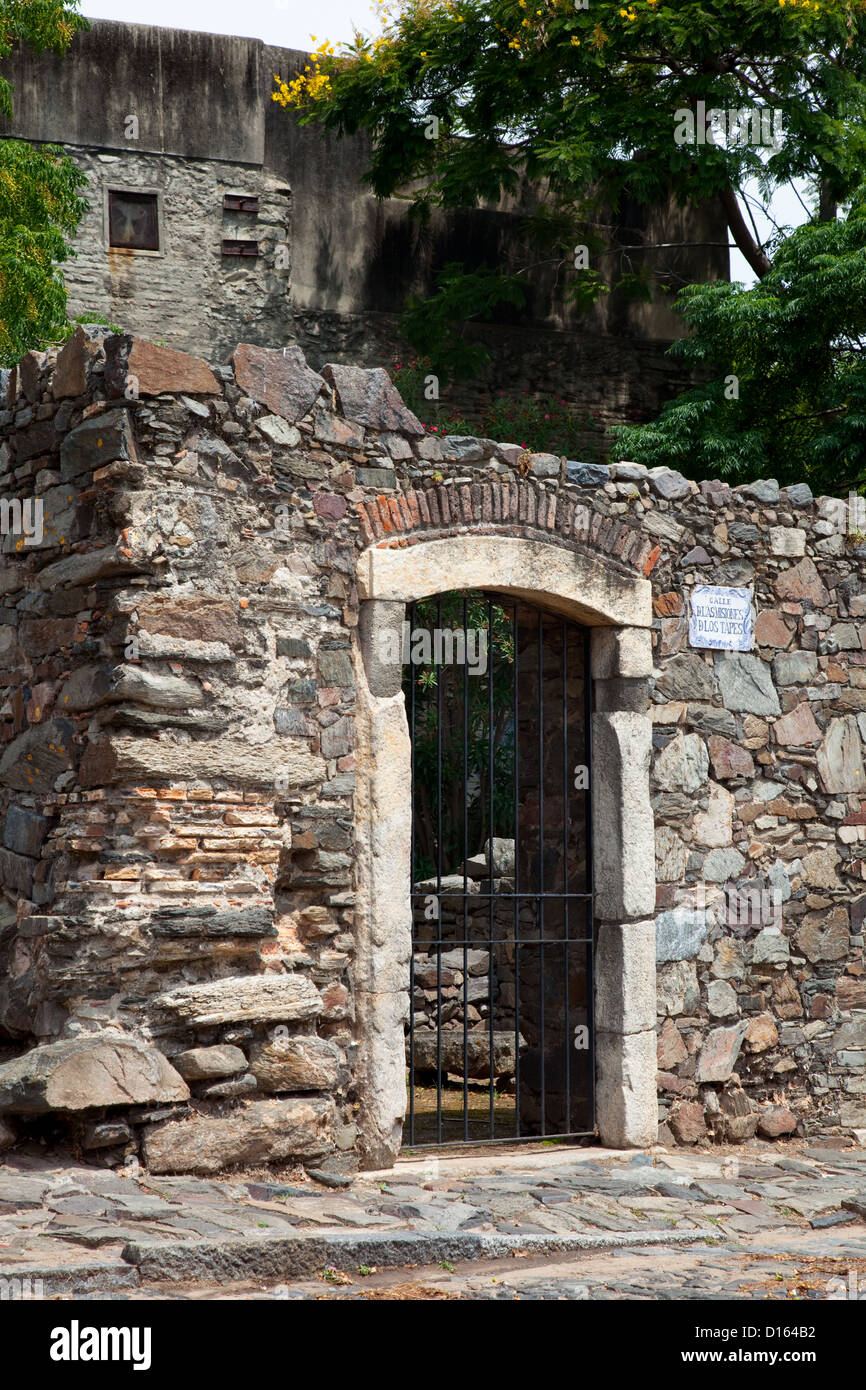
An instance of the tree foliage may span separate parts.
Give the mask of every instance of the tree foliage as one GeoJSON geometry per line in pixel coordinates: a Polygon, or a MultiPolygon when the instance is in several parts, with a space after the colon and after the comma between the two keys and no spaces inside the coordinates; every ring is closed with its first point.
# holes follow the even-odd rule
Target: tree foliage
{"type": "MultiPolygon", "coordinates": [[[[0,140],[0,362],[11,364],[27,350],[59,336],[66,322],[66,293],[58,266],[72,254],[67,238],[73,233],[86,207],[78,192],[85,178],[58,147],[35,147],[22,140],[0,140]]],[[[86,21],[76,11],[77,0],[0,0],[0,61],[8,56],[19,42],[37,51],[63,52],[86,21]]],[[[0,77],[0,109],[8,118],[12,113],[12,90],[7,79],[0,77]]]]}
{"type": "MultiPolygon", "coordinates": [[[[866,166],[866,0],[485,0],[409,0],[388,16],[381,38],[360,35],[339,53],[324,43],[295,78],[278,79],[273,99],[336,132],[367,131],[372,150],[367,179],[376,196],[403,196],[411,213],[424,218],[433,209],[536,202],[530,219],[546,255],[559,256],[578,309],[589,304],[617,278],[601,271],[602,245],[617,256],[617,226],[625,207],[714,202],[759,282],[753,290],[721,283],[687,287],[677,299],[693,338],[676,348],[710,379],[686,394],[647,427],[621,430],[617,447],[632,457],[676,464],[691,475],[804,477],[853,481],[863,479],[863,215],[859,189],[866,166]],[[768,210],[775,191],[792,182],[806,188],[808,224],[792,236],[785,227],[762,239],[751,206],[768,210]],[[690,139],[682,117],[703,111],[710,121],[704,144],[690,139]],[[570,261],[577,237],[591,246],[588,267],[570,261]],[[774,131],[771,144],[757,142],[762,112],[774,131]]],[[[497,275],[516,288],[532,266],[448,267],[428,304],[411,304],[412,345],[439,364],[463,344],[465,322],[491,311],[497,275]]],[[[652,281],[654,246],[637,236],[619,278],[633,294],[646,294],[652,281]]]]}
{"type": "Polygon", "coordinates": [[[866,484],[866,192],[857,195],[846,219],[806,224],[779,243],[770,271],[753,289],[736,284],[694,285],[682,293],[678,301],[693,335],[677,343],[672,351],[711,376],[707,383],[686,392],[664,408],[657,422],[638,428],[623,427],[616,432],[617,456],[652,465],[667,462],[695,478],[721,476],[736,482],[770,475],[785,483],[807,478],[815,490],[832,493],[866,484]]]}
{"type": "Polygon", "coordinates": [[[768,269],[766,254],[738,211],[734,194],[755,178],[768,189],[793,177],[810,180],[823,194],[825,207],[843,201],[859,183],[866,153],[866,2],[862,0],[650,0],[588,0],[582,9],[572,0],[408,0],[388,20],[383,38],[360,36],[340,54],[324,43],[312,56],[308,70],[290,81],[278,79],[274,99],[339,132],[369,131],[373,160],[366,177],[380,198],[404,191],[421,214],[434,206],[465,207],[521,193],[527,179],[545,189],[546,214],[616,210],[625,196],[653,206],[673,194],[681,203],[722,198],[732,234],[759,275],[768,269]],[[710,111],[780,110],[785,138],[771,150],[757,145],[746,130],[701,144],[676,143],[677,111],[696,111],[699,101],[710,111]]]}

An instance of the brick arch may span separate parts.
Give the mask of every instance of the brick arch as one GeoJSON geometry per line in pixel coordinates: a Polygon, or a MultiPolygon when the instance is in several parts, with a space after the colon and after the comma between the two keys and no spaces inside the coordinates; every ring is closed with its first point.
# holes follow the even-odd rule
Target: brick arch
{"type": "Polygon", "coordinates": [[[603,558],[607,564],[630,578],[649,576],[661,557],[661,548],[654,539],[645,537],[638,527],[615,516],[609,516],[559,492],[548,491],[531,480],[426,485],[395,496],[381,496],[356,504],[364,544],[394,548],[411,546],[430,539],[451,537],[464,533],[520,537],[570,549],[579,548],[603,558]]]}
{"type": "MultiPolygon", "coordinates": [[[[368,1167],[388,1167],[399,1151],[406,1096],[403,1026],[408,1009],[408,972],[411,943],[410,872],[410,748],[400,666],[382,661],[380,636],[386,628],[401,632],[406,603],[453,589],[477,587],[517,595],[570,616],[592,627],[592,667],[597,712],[592,715],[595,908],[598,939],[596,960],[597,1118],[602,1141],[613,1146],[643,1146],[655,1141],[657,1129],[655,1005],[655,872],[653,819],[649,796],[651,736],[646,679],[651,673],[651,584],[643,575],[577,541],[493,521],[443,530],[441,510],[438,525],[373,539],[358,557],[359,639],[355,646],[358,777],[355,814],[358,844],[355,979],[359,1047],[358,1074],[362,1162],[368,1167]]],[[[408,498],[384,500],[388,516],[413,517],[408,498]]],[[[419,497],[448,490],[438,488],[414,493],[420,518],[419,497]]],[[[553,500],[530,485],[526,492],[553,500]]]]}

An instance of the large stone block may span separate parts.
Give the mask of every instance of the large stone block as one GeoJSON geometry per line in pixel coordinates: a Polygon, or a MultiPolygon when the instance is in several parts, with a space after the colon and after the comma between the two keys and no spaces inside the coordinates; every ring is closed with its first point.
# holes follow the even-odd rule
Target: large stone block
{"type": "MultiPolygon", "coordinates": [[[[87,371],[91,362],[98,354],[101,348],[101,338],[95,339],[95,331],[92,325],[88,328],[79,325],[66,343],[57,358],[51,382],[52,394],[56,400],[80,396],[85,393],[87,385],[87,371]]],[[[100,333],[106,334],[103,328],[100,333]]]]}
{"type": "Polygon", "coordinates": [[[595,1010],[596,1026],[599,1030],[614,1033],[638,1033],[654,1029],[656,1022],[656,982],[655,921],[646,920],[626,924],[600,923],[595,954],[595,1010]]]}
{"type": "Polygon", "coordinates": [[[327,364],[322,369],[322,375],[335,389],[338,406],[345,417],[361,425],[375,430],[421,436],[425,433],[423,425],[404,403],[386,371],[381,368],[368,369],[338,364],[327,364]]]}
{"type": "Polygon", "coordinates": [[[709,759],[705,742],[696,734],[678,734],[663,750],[655,761],[654,780],[662,790],[690,795],[698,791],[708,779],[709,759]]]}
{"type": "Polygon", "coordinates": [[[108,735],[98,744],[89,745],[81,762],[80,776],[83,787],[97,787],[120,781],[224,778],[236,787],[275,788],[278,776],[287,790],[306,788],[326,779],[326,766],[323,759],[308,751],[274,744],[248,745],[229,738],[220,738],[180,745],[164,738],[136,738],[108,735]]]}
{"type": "Polygon", "coordinates": [[[340,1050],[329,1040],[313,1036],[275,1037],[274,1039],[253,1044],[250,1054],[250,1070],[257,1080],[259,1089],[265,1092],[287,1092],[320,1090],[331,1091],[338,1085],[340,1050]]]}
{"type": "Polygon", "coordinates": [[[818,771],[826,791],[831,793],[862,792],[866,786],[860,734],[856,717],[852,715],[831,719],[817,754],[818,771]]]}
{"type": "Polygon", "coordinates": [[[183,987],[155,998],[152,1007],[161,1013],[170,1015],[178,1021],[200,1027],[243,1020],[292,1022],[316,1018],[322,1013],[323,1005],[319,992],[306,976],[296,973],[277,975],[236,976],[183,987]]]}
{"type": "Polygon", "coordinates": [[[7,811],[3,832],[3,846],[16,854],[35,858],[39,856],[49,825],[48,819],[26,808],[13,803],[7,811]]]}
{"type": "Polygon", "coordinates": [[[645,678],[651,674],[653,666],[651,633],[648,629],[627,627],[596,627],[591,630],[591,674],[593,679],[634,678],[645,678]]]}
{"type": "Polygon", "coordinates": [[[0,848],[0,884],[12,890],[12,895],[29,900],[33,887],[35,863],[31,858],[16,854],[4,848],[0,848]]]}
{"type": "Polygon", "coordinates": [[[220,394],[220,387],[212,371],[202,359],[140,338],[127,335],[110,335],[105,340],[106,369],[105,378],[108,397],[125,397],[129,399],[166,393],[207,394],[220,394]]]}
{"type": "Polygon", "coordinates": [[[138,458],[128,412],[123,409],[115,409],[86,419],[64,437],[60,451],[61,478],[64,482],[76,479],[111,462],[122,460],[137,462],[138,458]]]}
{"type": "Polygon", "coordinates": [[[749,1024],[747,1020],[741,1020],[734,1025],[715,1029],[708,1034],[699,1055],[695,1077],[698,1083],[727,1081],[733,1073],[749,1024]]]}
{"type": "Polygon", "coordinates": [[[359,597],[407,601],[451,589],[493,587],[529,597],[544,593],[549,606],[566,612],[577,621],[604,622],[615,626],[649,628],[652,624],[652,589],[649,580],[631,578],[610,567],[598,555],[516,537],[471,534],[429,541],[421,545],[395,549],[370,547],[360,557],[357,574],[359,597]]]}
{"type": "Polygon", "coordinates": [[[696,958],[707,937],[708,929],[705,912],[684,904],[658,914],[655,923],[656,962],[663,963],[696,958]]]}
{"type": "Polygon", "coordinates": [[[239,1165],[321,1157],[333,1148],[334,1104],[329,1098],[317,1097],[310,1099],[275,1099],[240,1103],[228,1112],[212,1113],[202,1110],[182,1119],[168,1121],[149,1130],[145,1136],[143,1150],[145,1166],[152,1173],[216,1173],[239,1165]]]}
{"type": "Polygon", "coordinates": [[[402,684],[402,669],[403,625],[406,606],[400,601],[371,599],[361,603],[359,614],[359,634],[366,677],[371,696],[387,698],[398,695],[402,684]]]}
{"type": "Polygon", "coordinates": [[[756,655],[728,652],[716,661],[715,671],[725,708],[732,711],[751,713],[757,715],[779,715],[781,711],[769,665],[756,655]]]}
{"type": "Polygon", "coordinates": [[[129,1035],[107,1031],[39,1046],[0,1067],[0,1110],[29,1114],[45,1113],[58,1110],[75,1111],[105,1106],[183,1101],[190,1095],[186,1084],[164,1056],[156,1049],[129,1035]]]}
{"type": "Polygon", "coordinates": [[[712,700],[715,692],[715,685],[712,667],[695,652],[683,652],[664,663],[661,674],[655,683],[656,692],[661,694],[668,700],[679,700],[699,702],[708,702],[712,700]]]}
{"type": "Polygon", "coordinates": [[[300,348],[293,346],[278,350],[241,343],[235,350],[231,360],[234,367],[237,384],[252,400],[264,405],[273,413],[292,423],[306,415],[312,407],[324,384],[322,377],[308,367],[300,348]]]}
{"type": "Polygon", "coordinates": [[[661,964],[657,970],[657,1007],[660,1014],[671,1017],[693,1013],[699,1007],[700,995],[696,967],[693,961],[685,960],[678,960],[661,964]]]}
{"type": "Polygon", "coordinates": [[[775,581],[774,587],[779,598],[797,600],[810,599],[819,607],[825,606],[830,598],[812,558],[804,557],[798,564],[783,571],[775,581]]]}
{"type": "MultiPolygon", "coordinates": [[[[486,1028],[467,1031],[465,1052],[463,1028],[444,1027],[441,1034],[441,1073],[489,1080],[491,1073],[490,1033],[486,1028]]],[[[516,1068],[515,1037],[513,1032],[498,1030],[493,1033],[492,1074],[494,1078],[514,1075],[516,1068]]],[[[440,1051],[436,1031],[416,1032],[412,1049],[416,1073],[438,1072],[440,1051]]],[[[406,1065],[410,1063],[410,1043],[407,1037],[406,1048],[406,1065]]]]}
{"type": "Polygon", "coordinates": [[[173,1058],[174,1064],[179,1073],[187,1080],[213,1079],[233,1075],[246,1069],[246,1057],[241,1049],[231,1044],[189,1049],[173,1058]]]}
{"type": "Polygon", "coordinates": [[[651,752],[651,722],[646,715],[630,712],[594,713],[593,717],[593,809],[595,912],[599,920],[616,922],[652,916],[655,905],[655,851],[653,818],[649,796],[649,767],[651,752]]]}
{"type": "Polygon", "coordinates": [[[597,1079],[596,1098],[597,1120],[601,1142],[606,1146],[615,1148],[648,1147],[656,1142],[658,1130],[656,1035],[655,1029],[633,1034],[598,1032],[596,1039],[596,1063],[597,1079]]]}
{"type": "Polygon", "coordinates": [[[73,744],[74,725],[64,719],[55,719],[48,722],[32,726],[9,744],[0,760],[0,783],[16,790],[39,793],[51,791],[57,776],[75,767],[73,744]]]}

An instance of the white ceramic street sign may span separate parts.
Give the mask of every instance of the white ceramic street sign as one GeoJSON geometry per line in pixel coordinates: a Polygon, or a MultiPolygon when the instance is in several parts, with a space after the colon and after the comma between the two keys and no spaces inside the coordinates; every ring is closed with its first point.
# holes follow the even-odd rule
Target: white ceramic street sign
{"type": "Polygon", "coordinates": [[[750,589],[700,585],[691,590],[689,633],[689,645],[693,647],[735,651],[750,651],[752,644],[752,597],[750,589]]]}

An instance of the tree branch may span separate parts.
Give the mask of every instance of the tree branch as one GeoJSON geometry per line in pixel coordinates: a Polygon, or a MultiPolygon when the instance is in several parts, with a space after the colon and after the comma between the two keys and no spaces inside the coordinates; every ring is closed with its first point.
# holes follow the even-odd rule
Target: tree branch
{"type": "Polygon", "coordinates": [[[755,274],[762,279],[771,268],[771,262],[751,234],[747,226],[733,189],[729,187],[721,192],[719,196],[729,229],[738,248],[755,274]]]}

